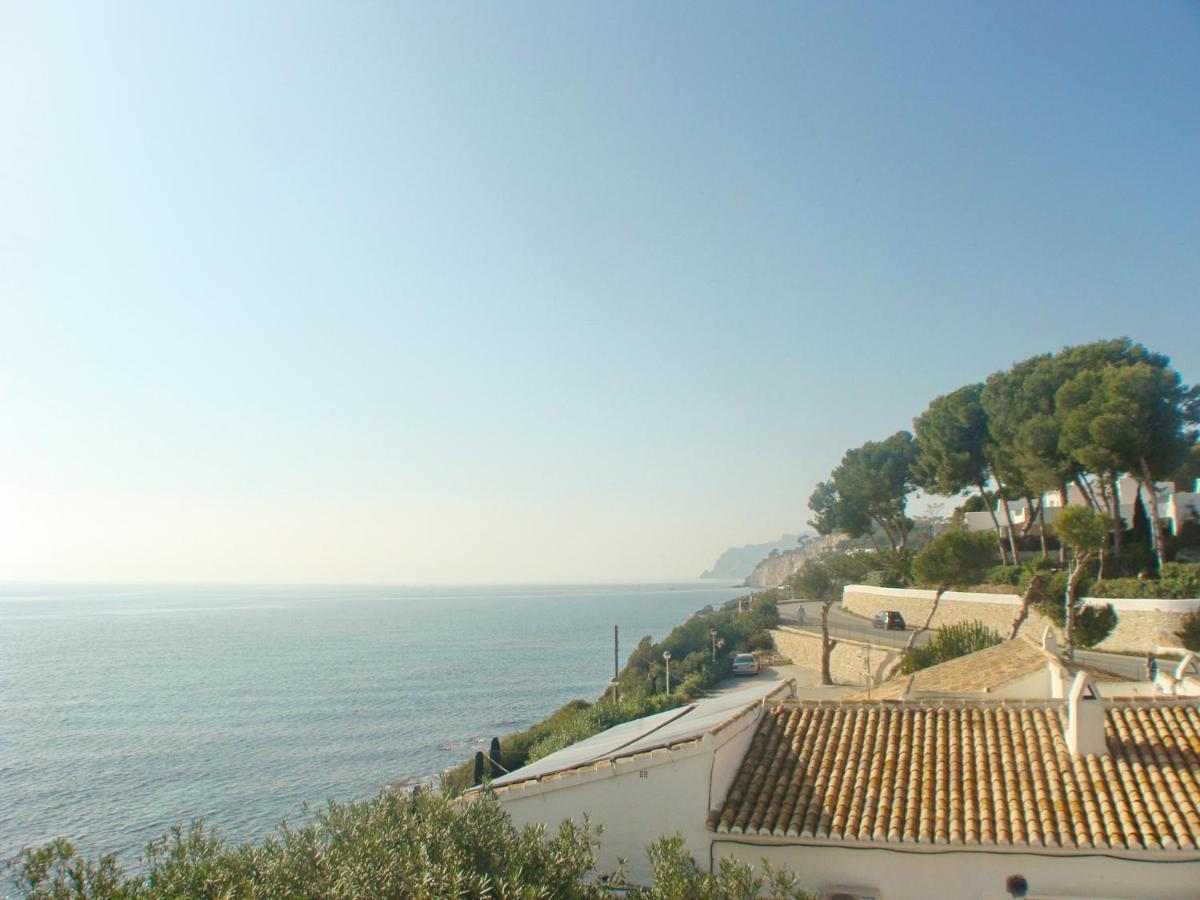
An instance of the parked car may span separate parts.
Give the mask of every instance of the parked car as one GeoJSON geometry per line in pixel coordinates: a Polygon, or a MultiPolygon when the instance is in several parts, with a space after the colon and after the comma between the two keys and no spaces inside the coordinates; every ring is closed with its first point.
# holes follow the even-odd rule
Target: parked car
{"type": "Polygon", "coordinates": [[[904,619],[900,612],[896,611],[881,611],[874,616],[873,623],[874,627],[889,630],[906,630],[906,624],[904,619]]]}
{"type": "Polygon", "coordinates": [[[751,653],[742,653],[735,656],[732,665],[733,674],[738,675],[756,675],[759,671],[759,665],[757,660],[751,653]]]}

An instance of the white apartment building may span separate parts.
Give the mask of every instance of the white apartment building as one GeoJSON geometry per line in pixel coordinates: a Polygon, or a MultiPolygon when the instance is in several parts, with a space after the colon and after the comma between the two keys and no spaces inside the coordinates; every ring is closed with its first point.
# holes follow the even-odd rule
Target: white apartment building
{"type": "MultiPolygon", "coordinates": [[[[1200,520],[1200,478],[1189,492],[1177,491],[1171,482],[1157,482],[1155,504],[1160,522],[1174,536],[1186,522],[1200,520]]],[[[1031,512],[1024,499],[1008,502],[1013,525],[1018,534],[1039,534],[1041,527],[1050,525],[1062,507],[1062,499],[1057,491],[1042,496],[1040,510],[1036,499],[1032,505],[1033,523],[1026,529],[1027,517],[1031,512]]],[[[1118,480],[1117,489],[1121,514],[1127,528],[1131,526],[1140,489],[1138,481],[1126,475],[1118,480]]],[[[969,531],[992,531],[994,527],[991,512],[981,511],[964,513],[965,523],[969,531]]],[[[1067,505],[1078,505],[1086,502],[1078,486],[1070,485],[1067,492],[1067,505]]],[[[997,505],[996,514],[1002,529],[1007,529],[1008,522],[1001,508],[997,505]]],[[[1151,504],[1144,499],[1145,510],[1150,514],[1151,504]]]]}

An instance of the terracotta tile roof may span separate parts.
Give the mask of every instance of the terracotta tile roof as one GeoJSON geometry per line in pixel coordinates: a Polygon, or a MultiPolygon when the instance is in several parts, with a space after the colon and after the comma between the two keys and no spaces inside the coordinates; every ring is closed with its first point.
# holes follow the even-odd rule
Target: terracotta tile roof
{"type": "Polygon", "coordinates": [[[1064,739],[1065,711],[1062,702],[1018,705],[974,701],[942,704],[799,703],[779,706],[765,713],[722,808],[709,813],[708,827],[723,833],[907,844],[1007,845],[1134,850],[1195,850],[1200,843],[1200,707],[1195,702],[1111,703],[1106,707],[1107,755],[1070,756],[1064,739]]]}
{"type": "Polygon", "coordinates": [[[858,691],[843,698],[847,700],[871,700],[900,699],[905,696],[911,677],[913,694],[953,694],[985,692],[1045,668],[1050,660],[1057,660],[1068,674],[1084,671],[1097,682],[1126,682],[1130,680],[1124,676],[1060,658],[1048,652],[1027,638],[1019,637],[985,649],[920,670],[912,675],[899,675],[867,691],[858,691]]]}
{"type": "MultiPolygon", "coordinates": [[[[1049,653],[1025,638],[1017,638],[913,673],[913,691],[944,693],[985,691],[1044,668],[1052,657],[1049,653]]],[[[900,675],[871,689],[870,699],[898,699],[904,696],[910,676],[900,675]]],[[[845,699],[866,699],[866,691],[857,693],[845,699]]]]}

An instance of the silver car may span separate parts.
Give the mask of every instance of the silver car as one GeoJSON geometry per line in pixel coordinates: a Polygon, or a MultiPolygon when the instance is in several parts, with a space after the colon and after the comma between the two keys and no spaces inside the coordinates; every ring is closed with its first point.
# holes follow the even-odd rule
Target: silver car
{"type": "Polygon", "coordinates": [[[736,675],[756,675],[759,671],[759,664],[755,657],[749,653],[742,653],[735,656],[732,665],[732,672],[736,675]]]}

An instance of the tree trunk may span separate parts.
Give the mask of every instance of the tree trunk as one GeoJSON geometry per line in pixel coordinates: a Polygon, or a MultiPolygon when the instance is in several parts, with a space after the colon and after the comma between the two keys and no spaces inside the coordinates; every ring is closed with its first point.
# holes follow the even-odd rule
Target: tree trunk
{"type": "Polygon", "coordinates": [[[821,618],[822,651],[821,658],[821,684],[826,685],[833,685],[830,669],[830,660],[832,648],[829,631],[829,611],[837,595],[836,587],[832,595],[822,603],[821,618]]]}
{"type": "Polygon", "coordinates": [[[1069,659],[1074,659],[1074,635],[1075,601],[1079,582],[1085,569],[1093,554],[1086,553],[1081,556],[1077,556],[1069,576],[1065,592],[1065,632],[1066,654],[1069,659]]]}
{"type": "MultiPolygon", "coordinates": [[[[1060,509],[1065,508],[1069,498],[1067,485],[1065,483],[1059,488],[1060,502],[1060,509]]],[[[1060,564],[1065,564],[1066,560],[1066,545],[1059,539],[1059,560],[1060,564]]]]}
{"type": "Polygon", "coordinates": [[[1110,472],[1110,480],[1113,509],[1114,539],[1114,556],[1118,565],[1117,575],[1121,575],[1120,564],[1123,553],[1123,536],[1124,524],[1121,514],[1119,479],[1116,472],[1110,472]]]}
{"type": "Polygon", "coordinates": [[[884,532],[888,540],[889,546],[892,551],[897,549],[896,541],[892,531],[888,526],[885,519],[880,518],[876,518],[872,516],[872,520],[875,521],[884,532]]]}
{"type": "Polygon", "coordinates": [[[1043,559],[1048,558],[1048,551],[1046,530],[1045,505],[1044,498],[1039,498],[1039,505],[1038,514],[1040,518],[1039,539],[1040,539],[1041,555],[1043,559]]]}
{"type": "Polygon", "coordinates": [[[982,481],[978,485],[980,494],[993,522],[1002,565],[1007,565],[1008,561],[1002,535],[1002,530],[994,509],[989,503],[985,485],[982,481]]]}
{"type": "Polygon", "coordinates": [[[935,594],[932,606],[924,624],[920,628],[915,630],[906,643],[902,655],[907,652],[913,647],[918,636],[929,629],[932,621],[936,614],[942,597],[950,585],[939,585],[935,594]]]}
{"type": "Polygon", "coordinates": [[[1074,614],[1074,593],[1078,580],[1078,574],[1082,569],[1077,560],[1071,571],[1064,595],[1065,606],[1064,611],[1065,653],[1068,659],[1074,659],[1074,636],[1073,632],[1074,614]]]}
{"type": "Polygon", "coordinates": [[[1098,510],[1098,505],[1094,494],[1084,478],[1080,475],[1074,476],[1074,483],[1080,491],[1084,499],[1093,510],[1098,510]]]}
{"type": "Polygon", "coordinates": [[[1028,615],[1029,610],[1034,598],[1040,591],[1042,586],[1049,577],[1044,573],[1036,573],[1031,579],[1023,595],[1020,609],[1012,625],[1008,639],[1011,640],[1016,638],[1028,615]]]}
{"type": "Polygon", "coordinates": [[[1107,523],[1105,536],[1100,545],[1098,579],[1102,581],[1105,573],[1105,567],[1108,556],[1107,552],[1108,532],[1112,532],[1112,514],[1111,493],[1103,471],[1098,476],[1098,485],[1099,495],[1104,507],[1104,517],[1107,523]]]}
{"type": "MultiPolygon", "coordinates": [[[[1025,496],[1025,522],[1021,530],[1021,537],[1024,538],[1028,536],[1034,524],[1037,514],[1032,499],[1025,496]]],[[[1040,498],[1037,505],[1040,509],[1040,498]]]]}
{"type": "MultiPolygon", "coordinates": [[[[1147,511],[1151,526],[1151,533],[1160,575],[1165,561],[1164,539],[1158,509],[1157,495],[1154,480],[1146,460],[1143,457],[1140,461],[1141,471],[1141,476],[1139,480],[1143,488],[1149,495],[1148,499],[1149,507],[1147,511]]],[[[1144,498],[1143,503],[1147,503],[1144,498]]]]}
{"type": "Polygon", "coordinates": [[[1014,533],[1014,525],[1011,513],[1006,496],[1000,493],[1000,502],[1003,507],[1007,524],[1008,538],[1014,565],[1019,566],[1021,563],[1019,549],[1017,545],[1014,533]]]}

